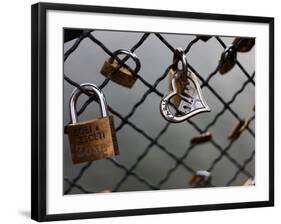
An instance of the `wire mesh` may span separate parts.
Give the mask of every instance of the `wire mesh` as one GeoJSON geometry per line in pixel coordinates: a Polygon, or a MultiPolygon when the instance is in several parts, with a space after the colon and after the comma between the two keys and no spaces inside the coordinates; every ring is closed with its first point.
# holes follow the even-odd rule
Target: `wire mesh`
{"type": "MultiPolygon", "coordinates": [[[[120,113],[114,108],[108,105],[109,112],[115,117],[121,120],[116,129],[117,134],[126,126],[128,126],[149,142],[147,146],[143,146],[144,149],[129,166],[115,159],[111,158],[106,158],[114,167],[123,171],[123,175],[116,182],[110,191],[115,192],[120,191],[121,186],[125,184],[131,176],[144,185],[147,189],[156,190],[163,189],[163,185],[170,179],[179,167],[183,168],[188,174],[192,176],[196,175],[197,169],[190,166],[186,160],[199,145],[194,144],[190,144],[184,149],[183,154],[179,156],[171,150],[159,140],[166,134],[171,125],[168,121],[160,131],[154,136],[138,125],[134,123],[131,119],[139,109],[152,94],[158,96],[160,100],[166,93],[159,91],[157,87],[167,76],[167,74],[172,65],[166,67],[166,70],[152,84],[140,75],[137,75],[138,81],[142,83],[147,89],[135,104],[131,108],[127,114],[120,113]],[[165,175],[156,182],[146,178],[145,174],[141,174],[136,171],[141,162],[148,156],[153,147],[157,147],[160,151],[170,157],[174,162],[173,166],[166,171],[165,175]]],[[[206,76],[202,76],[193,66],[189,61],[188,63],[189,69],[195,74],[200,81],[202,89],[206,88],[222,105],[222,109],[211,118],[204,127],[195,121],[190,119],[185,122],[189,128],[193,128],[198,134],[204,133],[208,131],[219,122],[220,117],[227,112],[239,122],[243,121],[244,117],[240,117],[237,112],[234,104],[240,94],[250,85],[255,86],[255,71],[251,74],[245,69],[237,58],[235,64],[245,76],[246,80],[233,95],[231,99],[226,101],[218,91],[212,85],[212,81],[220,69],[219,62],[217,67],[206,76]]],[[[247,166],[254,161],[255,152],[254,147],[249,156],[242,161],[238,161],[230,152],[234,145],[237,139],[230,140],[226,146],[221,145],[217,138],[213,138],[207,143],[216,149],[217,153],[206,170],[214,176],[217,174],[213,171],[224,159],[234,167],[236,172],[227,174],[227,178],[224,185],[231,186],[240,175],[244,175],[246,179],[255,177],[253,171],[248,171],[247,166]]],[[[75,40],[72,46],[65,51],[64,56],[64,63],[76,51],[84,40],[90,40],[93,44],[99,46],[109,57],[114,57],[113,52],[100,40],[95,35],[95,30],[85,30],[80,32],[79,36],[75,40]]],[[[64,194],[70,194],[74,189],[81,193],[95,193],[96,191],[81,185],[80,180],[95,162],[91,161],[86,163],[80,168],[76,175],[71,178],[67,176],[64,177],[64,194]]],[[[140,39],[131,47],[130,51],[135,52],[144,45],[149,37],[154,35],[170,52],[172,56],[176,48],[161,34],[159,33],[143,33],[140,39]]],[[[96,100],[94,95],[79,86],[79,80],[72,80],[64,71],[64,80],[72,86],[80,89],[88,98],[83,104],[77,112],[78,116],[82,114],[90,103],[96,100]]],[[[110,83],[110,79],[129,58],[126,57],[121,60],[116,58],[120,66],[109,75],[98,87],[102,90],[110,83]]],[[[202,39],[202,37],[194,35],[192,40],[187,41],[184,52],[187,56],[191,49],[195,47],[202,39]]],[[[208,40],[203,40],[206,45],[211,38],[219,43],[222,52],[227,46],[220,36],[209,36],[208,40]]],[[[255,133],[249,124],[244,131],[248,133],[249,137],[254,143],[255,133]]],[[[249,118],[249,123],[253,123],[255,118],[254,110],[252,114],[249,118]]],[[[213,181],[209,186],[217,186],[213,181]]],[[[189,186],[187,181],[187,188],[193,186],[189,186]]]]}

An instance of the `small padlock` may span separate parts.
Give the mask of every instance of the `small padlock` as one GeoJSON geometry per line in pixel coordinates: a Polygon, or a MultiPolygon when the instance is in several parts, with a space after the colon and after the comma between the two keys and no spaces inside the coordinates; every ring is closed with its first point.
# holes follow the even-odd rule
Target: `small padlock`
{"type": "Polygon", "coordinates": [[[240,121],[239,121],[237,125],[234,126],[228,136],[228,139],[233,140],[235,140],[239,138],[243,131],[247,128],[249,124],[249,120],[248,119],[244,119],[240,121]]]}
{"type": "Polygon", "coordinates": [[[205,170],[198,170],[192,177],[189,182],[189,183],[191,186],[196,188],[201,187],[209,187],[211,184],[212,177],[211,173],[205,170]]]}
{"type": "Polygon", "coordinates": [[[75,88],[71,96],[70,101],[69,107],[71,123],[67,125],[65,129],[65,133],[68,134],[71,150],[72,156],[72,160],[74,164],[89,161],[97,160],[112,156],[119,155],[119,152],[116,134],[114,126],[113,116],[108,116],[107,106],[106,101],[104,95],[100,89],[93,84],[89,83],[85,83],[80,85],[84,89],[96,95],[99,100],[100,108],[102,116],[101,118],[94,119],[82,122],[78,122],[76,110],[76,104],[79,97],[82,93],[80,89],[75,88]]]}
{"type": "Polygon", "coordinates": [[[232,44],[233,45],[235,46],[238,52],[244,52],[242,53],[248,52],[252,49],[255,44],[255,38],[235,38],[232,44]]]}
{"type": "Polygon", "coordinates": [[[221,57],[219,64],[219,71],[221,75],[223,75],[232,69],[235,65],[236,64],[237,52],[234,46],[232,45],[228,47],[227,47],[222,54],[221,57]]]}
{"type": "Polygon", "coordinates": [[[184,94],[184,91],[189,82],[187,77],[189,73],[187,66],[187,63],[186,58],[182,49],[181,48],[177,48],[174,52],[173,59],[173,65],[171,69],[169,70],[168,74],[169,80],[168,78],[169,84],[169,93],[173,93],[171,92],[175,91],[178,93],[172,97],[170,101],[178,108],[182,99],[179,95],[184,94]],[[182,69],[178,69],[178,63],[181,62],[182,64],[182,69]],[[177,78],[175,80],[174,77],[176,74],[177,78]],[[176,89],[173,89],[173,85],[174,84],[174,87],[176,89]],[[173,80],[174,78],[174,83],[173,80]]]}
{"type": "Polygon", "coordinates": [[[191,144],[195,145],[196,144],[201,144],[212,140],[212,134],[210,132],[206,132],[201,134],[197,136],[196,136],[191,139],[191,144]]]}
{"type": "Polygon", "coordinates": [[[110,57],[107,61],[105,61],[102,68],[101,69],[100,73],[106,77],[110,77],[111,80],[116,83],[125,87],[130,88],[134,85],[137,79],[137,74],[140,69],[140,61],[136,55],[130,51],[129,51],[125,49],[116,50],[113,54],[114,57],[110,57]],[[124,64],[124,66],[121,66],[115,58],[120,54],[124,54],[131,58],[132,58],[136,65],[135,69],[133,70],[128,66],[124,64]]]}
{"type": "Polygon", "coordinates": [[[169,93],[173,92],[174,91],[172,85],[172,81],[175,74],[178,74],[179,79],[178,77],[175,81],[176,92],[179,93],[175,95],[171,98],[171,102],[178,108],[182,99],[180,95],[184,94],[184,91],[186,87],[189,83],[186,75],[182,73],[184,72],[180,70],[177,71],[177,72],[173,69],[171,68],[169,71],[168,75],[169,77],[169,93]]]}

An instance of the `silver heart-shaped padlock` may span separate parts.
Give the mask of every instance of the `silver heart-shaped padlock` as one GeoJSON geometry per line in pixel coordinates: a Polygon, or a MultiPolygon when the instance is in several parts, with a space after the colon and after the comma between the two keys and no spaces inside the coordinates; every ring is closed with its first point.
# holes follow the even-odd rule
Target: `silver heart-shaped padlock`
{"type": "MultiPolygon", "coordinates": [[[[211,111],[209,107],[205,101],[202,94],[201,88],[198,82],[197,77],[193,73],[189,71],[184,73],[175,71],[172,81],[172,91],[161,100],[160,105],[160,111],[162,115],[167,121],[175,123],[181,122],[188,119],[197,114],[204,112],[209,112],[211,111]],[[181,94],[177,93],[176,82],[180,77],[180,75],[184,75],[186,73],[189,83],[181,94]],[[181,99],[180,103],[177,109],[179,113],[177,114],[173,114],[170,109],[169,104],[173,104],[169,101],[176,95],[180,95],[181,99]]],[[[186,60],[186,56],[183,56],[182,60],[186,60]]],[[[188,65],[185,61],[182,65],[188,65]]],[[[187,71],[187,67],[183,69],[187,71]]]]}

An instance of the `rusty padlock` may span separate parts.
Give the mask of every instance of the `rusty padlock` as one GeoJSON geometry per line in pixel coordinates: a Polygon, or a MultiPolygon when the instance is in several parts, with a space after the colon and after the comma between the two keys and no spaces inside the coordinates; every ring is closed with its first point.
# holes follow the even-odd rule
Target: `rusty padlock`
{"type": "Polygon", "coordinates": [[[111,80],[116,83],[125,87],[130,88],[134,85],[137,79],[137,74],[139,71],[141,66],[140,61],[136,55],[130,51],[125,49],[116,50],[113,54],[114,57],[110,57],[107,61],[105,61],[101,69],[100,73],[106,77],[110,77],[111,80]],[[134,70],[133,70],[128,66],[127,65],[121,66],[120,65],[116,59],[113,59],[116,57],[121,54],[124,54],[128,57],[132,58],[136,65],[134,70]]]}
{"type": "Polygon", "coordinates": [[[68,134],[71,150],[72,156],[72,160],[74,164],[89,161],[97,160],[112,156],[119,155],[119,152],[116,134],[114,126],[113,116],[108,116],[107,106],[106,101],[104,95],[100,89],[93,84],[89,83],[85,83],[80,85],[84,89],[96,95],[99,100],[99,103],[102,116],[101,118],[94,119],[82,122],[78,122],[76,110],[76,104],[79,97],[82,93],[80,89],[75,88],[71,96],[69,106],[70,115],[71,123],[67,125],[65,129],[65,133],[68,134]]]}

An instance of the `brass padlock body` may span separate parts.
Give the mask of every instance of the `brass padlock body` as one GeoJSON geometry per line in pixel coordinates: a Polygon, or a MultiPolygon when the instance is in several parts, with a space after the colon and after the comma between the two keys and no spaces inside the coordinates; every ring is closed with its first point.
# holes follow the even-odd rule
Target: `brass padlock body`
{"type": "MultiPolygon", "coordinates": [[[[171,98],[171,102],[178,108],[182,99],[181,98],[178,94],[181,94],[183,94],[186,87],[189,83],[189,82],[186,75],[182,74],[183,72],[179,70],[179,71],[176,72],[181,75],[179,77],[176,81],[176,87],[177,95],[176,95],[171,98]]],[[[168,73],[169,79],[169,91],[170,93],[173,92],[172,84],[172,80],[175,74],[175,70],[174,69],[170,69],[168,73]]]]}
{"type": "Polygon", "coordinates": [[[137,78],[136,74],[132,73],[128,68],[124,67],[120,67],[118,71],[118,67],[120,66],[118,62],[112,58],[110,58],[106,61],[105,61],[101,69],[100,73],[106,77],[108,77],[111,73],[115,72],[110,77],[112,81],[118,84],[128,88],[132,88],[132,87],[135,83],[137,79],[137,78]]]}
{"type": "Polygon", "coordinates": [[[219,69],[220,74],[223,75],[230,71],[235,65],[236,64],[237,52],[233,46],[229,46],[231,47],[226,48],[224,52],[222,53],[219,64],[220,68],[219,69]]]}
{"type": "Polygon", "coordinates": [[[248,119],[244,119],[240,121],[239,122],[239,123],[233,127],[231,131],[228,136],[228,139],[234,140],[238,139],[243,131],[248,127],[249,123],[248,119]]]}
{"type": "Polygon", "coordinates": [[[248,52],[252,49],[255,44],[255,38],[235,38],[232,44],[235,45],[237,45],[237,51],[240,52],[244,52],[242,53],[248,52]]]}
{"type": "Polygon", "coordinates": [[[196,136],[191,139],[191,144],[196,145],[194,144],[199,144],[207,142],[212,140],[212,134],[210,132],[206,132],[201,134],[197,136],[196,136]]]}
{"type": "Polygon", "coordinates": [[[88,161],[98,160],[117,155],[119,155],[119,151],[118,147],[116,134],[114,126],[113,116],[105,117],[67,125],[65,130],[68,135],[69,139],[72,157],[72,160],[74,164],[80,163],[88,161]]]}

